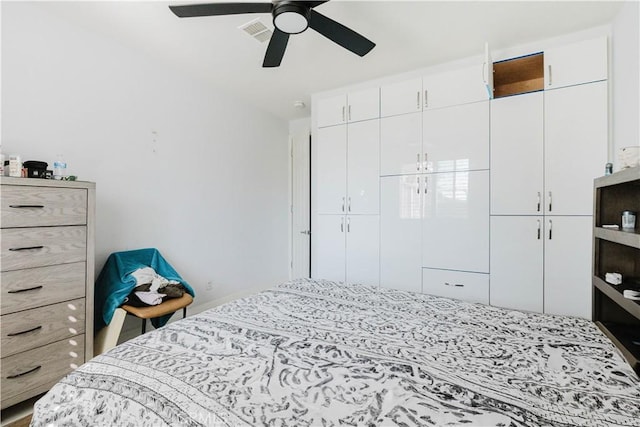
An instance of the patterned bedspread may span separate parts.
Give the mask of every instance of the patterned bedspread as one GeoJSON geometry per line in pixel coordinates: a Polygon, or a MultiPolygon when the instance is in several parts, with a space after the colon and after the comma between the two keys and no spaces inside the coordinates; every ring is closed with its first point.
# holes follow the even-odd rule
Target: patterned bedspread
{"type": "Polygon", "coordinates": [[[581,319],[520,312],[408,292],[311,280],[295,280],[268,291],[215,308],[131,340],[90,361],[66,377],[36,404],[32,423],[36,426],[53,425],[122,426],[128,425],[213,426],[264,425],[277,426],[388,425],[492,425],[509,426],[640,425],[640,381],[603,334],[592,323],[581,319]]]}

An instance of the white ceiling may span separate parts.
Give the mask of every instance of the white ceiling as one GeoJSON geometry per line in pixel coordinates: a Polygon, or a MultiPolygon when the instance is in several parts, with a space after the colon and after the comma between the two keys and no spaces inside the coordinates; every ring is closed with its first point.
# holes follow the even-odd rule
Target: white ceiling
{"type": "Polygon", "coordinates": [[[150,1],[134,2],[44,2],[38,4],[51,12],[112,37],[180,71],[186,78],[197,79],[285,119],[292,119],[309,116],[310,94],[358,82],[421,68],[482,53],[485,40],[493,49],[500,49],[610,23],[621,7],[621,2],[601,1],[359,1],[334,0],[319,6],[316,10],[373,40],[377,45],[367,56],[360,58],[311,30],[291,37],[280,68],[261,68],[267,43],[259,43],[236,27],[258,17],[272,29],[270,14],[256,14],[178,19],[168,8],[169,4],[211,3],[212,1],[186,1],[168,2],[150,1]],[[297,110],[292,104],[297,100],[305,101],[307,108],[297,110]]]}

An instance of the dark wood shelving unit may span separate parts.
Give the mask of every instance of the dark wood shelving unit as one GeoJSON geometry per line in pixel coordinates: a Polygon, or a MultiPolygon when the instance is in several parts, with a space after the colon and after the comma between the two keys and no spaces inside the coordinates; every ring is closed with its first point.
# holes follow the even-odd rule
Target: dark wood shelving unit
{"type": "Polygon", "coordinates": [[[636,229],[627,231],[603,228],[603,225],[613,224],[621,225],[621,213],[625,210],[640,212],[640,166],[595,179],[594,184],[593,305],[593,319],[598,327],[607,335],[636,372],[640,376],[640,302],[623,297],[623,291],[627,289],[640,290],[640,217],[636,221],[636,229]],[[612,285],[604,281],[604,275],[609,272],[617,272],[623,275],[623,283],[619,285],[612,285]]]}

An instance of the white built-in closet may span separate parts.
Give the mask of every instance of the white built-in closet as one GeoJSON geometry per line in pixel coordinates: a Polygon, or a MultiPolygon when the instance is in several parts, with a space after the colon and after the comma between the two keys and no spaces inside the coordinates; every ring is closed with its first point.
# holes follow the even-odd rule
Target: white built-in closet
{"type": "Polygon", "coordinates": [[[357,89],[313,95],[313,130],[312,277],[403,289],[523,310],[590,317],[591,303],[590,279],[592,180],[603,172],[607,157],[608,129],[607,38],[603,37],[546,49],[539,54],[539,90],[522,90],[514,95],[493,98],[493,66],[488,54],[471,65],[410,78],[386,79],[384,84],[359,85],[357,89]]]}

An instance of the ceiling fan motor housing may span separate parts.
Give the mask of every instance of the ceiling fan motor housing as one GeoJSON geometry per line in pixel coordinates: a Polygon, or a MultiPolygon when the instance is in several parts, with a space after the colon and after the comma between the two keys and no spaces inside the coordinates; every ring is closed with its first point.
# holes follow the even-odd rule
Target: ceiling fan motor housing
{"type": "Polygon", "coordinates": [[[280,1],[282,2],[275,3],[273,9],[273,24],[279,30],[288,34],[296,34],[304,32],[308,28],[310,17],[310,7],[301,2],[291,1],[280,1]]]}

